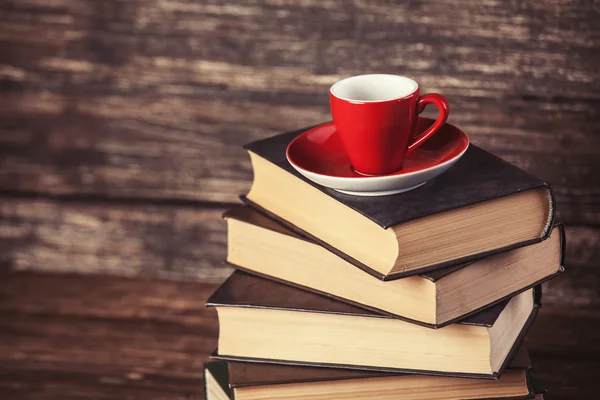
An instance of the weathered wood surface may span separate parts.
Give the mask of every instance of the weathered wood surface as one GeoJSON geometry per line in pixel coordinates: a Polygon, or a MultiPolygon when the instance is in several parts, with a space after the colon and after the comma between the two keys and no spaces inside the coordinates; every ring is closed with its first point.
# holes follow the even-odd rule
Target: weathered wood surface
{"type": "Polygon", "coordinates": [[[146,276],[175,279],[201,280],[215,282],[221,281],[230,272],[229,268],[222,265],[226,251],[226,223],[220,216],[225,209],[175,205],[153,205],[140,203],[120,204],[84,201],[59,201],[16,198],[0,201],[0,268],[90,273],[107,273],[125,276],[146,276]]]}
{"type": "Polygon", "coordinates": [[[215,285],[163,282],[140,279],[134,280],[121,278],[62,276],[18,273],[3,275],[0,284],[0,398],[13,400],[24,399],[202,399],[202,364],[216,347],[217,325],[214,311],[203,308],[204,301],[215,285]]]}
{"type": "MultiPolygon", "coordinates": [[[[38,270],[89,273],[106,273],[128,276],[141,276],[220,283],[232,270],[222,264],[226,253],[226,223],[220,218],[224,208],[209,209],[180,205],[153,205],[101,203],[78,201],[35,200],[18,198],[3,201],[0,206],[0,262],[4,269],[25,270],[38,270]]],[[[570,305],[576,308],[593,309],[600,307],[600,229],[566,226],[568,243],[565,274],[545,285],[544,303],[570,305]]]]}
{"type": "MultiPolygon", "coordinates": [[[[215,285],[131,278],[66,275],[20,272],[0,273],[0,398],[13,400],[30,399],[42,400],[53,399],[202,399],[202,364],[215,347],[218,332],[216,313],[203,307],[203,303],[214,289],[215,285]]],[[[600,333],[600,316],[593,310],[574,312],[572,308],[558,305],[552,307],[543,307],[527,339],[535,368],[535,376],[549,388],[549,399],[591,399],[597,396],[596,374],[600,365],[600,348],[597,338],[600,333]]]]}
{"type": "Polygon", "coordinates": [[[598,337],[600,333],[600,314],[595,310],[584,312],[574,312],[572,307],[557,306],[550,307],[542,307],[535,322],[526,338],[526,345],[529,350],[532,361],[534,376],[540,380],[548,390],[548,395],[544,397],[551,400],[566,399],[598,399],[597,379],[600,368],[600,348],[598,344],[598,337]]]}
{"type": "Polygon", "coordinates": [[[247,189],[251,175],[248,159],[238,145],[250,140],[328,120],[327,87],[342,76],[373,71],[400,73],[416,77],[427,91],[440,91],[449,98],[452,107],[451,120],[466,129],[473,141],[551,182],[556,188],[560,217],[573,224],[600,224],[600,177],[594,172],[600,168],[600,96],[598,6],[593,2],[565,2],[557,0],[529,3],[450,1],[391,2],[387,1],[269,1],[191,2],[182,0],[124,1],[11,0],[0,3],[0,45],[3,55],[0,68],[0,188],[13,191],[126,198],[183,199],[230,203],[247,189]]]}

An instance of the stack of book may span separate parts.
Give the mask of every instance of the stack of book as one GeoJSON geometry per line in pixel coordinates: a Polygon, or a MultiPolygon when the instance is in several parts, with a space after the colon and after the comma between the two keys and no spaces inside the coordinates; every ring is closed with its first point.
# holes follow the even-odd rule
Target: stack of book
{"type": "Polygon", "coordinates": [[[472,144],[457,165],[417,190],[395,195],[376,197],[354,197],[315,185],[294,171],[285,158],[286,147],[301,131],[283,134],[247,145],[254,171],[254,181],[248,194],[242,198],[246,205],[228,211],[225,215],[228,226],[228,262],[238,268],[208,300],[207,305],[216,308],[220,324],[218,348],[205,371],[207,399],[426,399],[543,398],[540,389],[534,384],[523,339],[534,320],[541,301],[541,283],[563,272],[564,232],[561,224],[555,224],[552,189],[544,182],[472,144]]]}

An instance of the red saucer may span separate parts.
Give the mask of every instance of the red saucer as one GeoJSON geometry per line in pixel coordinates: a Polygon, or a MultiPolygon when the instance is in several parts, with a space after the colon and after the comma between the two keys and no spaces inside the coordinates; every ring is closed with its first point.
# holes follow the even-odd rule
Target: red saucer
{"type": "MultiPolygon", "coordinates": [[[[409,174],[434,168],[442,164],[455,159],[463,154],[469,145],[468,137],[462,130],[450,124],[446,124],[432,137],[405,158],[402,169],[392,174],[374,177],[365,176],[355,172],[345,151],[334,124],[330,122],[311,129],[295,138],[289,145],[286,152],[287,157],[292,166],[310,173],[339,178],[351,178],[368,179],[409,174]]],[[[421,132],[434,123],[432,119],[419,117],[417,124],[416,132],[421,132]]]]}

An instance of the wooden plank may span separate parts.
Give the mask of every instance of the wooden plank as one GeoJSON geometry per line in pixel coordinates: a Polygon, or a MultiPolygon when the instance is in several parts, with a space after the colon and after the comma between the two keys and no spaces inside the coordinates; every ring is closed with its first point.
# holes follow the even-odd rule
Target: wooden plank
{"type": "MultiPolygon", "coordinates": [[[[560,356],[555,356],[545,357],[532,353],[533,374],[536,380],[540,382],[548,391],[544,398],[550,400],[570,400],[593,399],[597,398],[597,389],[593,383],[597,377],[597,373],[599,366],[597,361],[566,360],[560,356]]],[[[585,325],[585,320],[581,320],[578,326],[585,325]]]]}
{"type": "Polygon", "coordinates": [[[5,268],[88,273],[107,273],[126,276],[149,276],[176,279],[204,280],[211,282],[221,281],[232,270],[222,265],[225,255],[225,223],[221,218],[222,209],[200,209],[193,207],[167,206],[155,206],[143,204],[129,204],[115,205],[110,203],[80,202],[64,202],[44,200],[3,199],[0,205],[0,238],[1,260],[5,268]]]}
{"type": "MultiPolygon", "coordinates": [[[[49,1],[31,0],[26,2],[8,1],[3,4],[3,39],[9,44],[33,46],[32,57],[19,57],[28,67],[39,66],[83,74],[94,72],[115,83],[111,68],[129,67],[130,78],[138,73],[130,62],[146,65],[143,56],[154,56],[167,74],[187,69],[179,60],[196,60],[189,74],[182,74],[180,80],[199,80],[212,85],[229,85],[233,81],[242,81],[250,88],[268,86],[277,89],[290,85],[310,90],[323,84],[309,71],[324,75],[378,69],[399,69],[428,74],[437,85],[452,86],[487,99],[489,91],[510,92],[538,96],[563,95],[569,97],[598,99],[592,85],[597,82],[598,72],[594,65],[598,55],[594,50],[600,39],[594,23],[600,13],[591,3],[573,4],[555,0],[538,4],[474,3],[467,1],[422,1],[418,7],[386,2],[305,1],[301,2],[269,1],[252,2],[232,1],[225,4],[215,1],[199,4],[188,1],[132,1],[125,4],[115,0],[100,5],[84,0],[73,1],[57,0],[49,1]],[[256,75],[253,68],[237,74],[227,68],[231,64],[266,67],[262,75],[256,75]],[[278,74],[286,74],[286,69],[296,73],[296,79],[277,79],[278,74]],[[43,48],[59,47],[64,51],[58,57],[43,48]],[[47,30],[48,35],[39,35],[39,28],[47,30]],[[211,73],[220,73],[217,80],[211,73]]],[[[24,49],[14,50],[21,56],[24,49]]]]}
{"type": "Polygon", "coordinates": [[[597,265],[600,258],[600,229],[588,227],[576,227],[566,226],[566,233],[567,244],[566,248],[565,273],[558,278],[544,284],[543,291],[543,303],[553,306],[570,307],[574,309],[598,309],[600,305],[600,270],[597,265]]]}
{"type": "Polygon", "coordinates": [[[21,274],[2,274],[0,289],[0,392],[12,399],[28,398],[45,399],[71,398],[86,399],[140,398],[149,399],[202,399],[202,364],[216,347],[217,325],[215,311],[204,308],[204,302],[213,289],[214,285],[101,277],[80,277],[73,275],[37,275],[21,274]]]}
{"type": "Polygon", "coordinates": [[[548,307],[542,306],[536,322],[533,326],[529,335],[532,340],[527,343],[531,353],[543,357],[548,357],[561,353],[566,362],[570,359],[576,360],[597,361],[600,354],[600,346],[594,346],[587,348],[580,344],[589,343],[596,340],[600,327],[600,314],[597,310],[578,310],[572,307],[565,307],[561,305],[554,305],[548,307]],[[587,322],[587,329],[573,329],[569,326],[575,326],[584,318],[587,322]]]}
{"type": "MultiPolygon", "coordinates": [[[[202,363],[215,346],[218,332],[216,314],[204,308],[203,303],[217,286],[208,284],[101,276],[58,275],[26,272],[0,273],[0,391],[12,399],[118,399],[127,398],[162,399],[202,399],[202,363]]],[[[595,398],[595,374],[599,365],[600,348],[596,339],[600,331],[600,315],[593,310],[575,312],[572,307],[544,306],[527,338],[535,368],[534,373],[548,388],[550,399],[568,399],[595,398]]]]}
{"type": "Polygon", "coordinates": [[[567,264],[567,271],[561,276],[543,284],[543,297],[542,301],[543,305],[554,306],[570,306],[574,308],[591,309],[598,309],[600,306],[600,274],[597,266],[581,267],[570,267],[567,264]]]}
{"type": "Polygon", "coordinates": [[[598,166],[600,162],[598,87],[599,36],[595,24],[599,11],[589,3],[573,4],[555,0],[538,4],[423,2],[417,7],[378,2],[305,1],[298,3],[272,1],[248,2],[131,1],[126,4],[113,0],[97,4],[87,0],[4,2],[0,5],[0,42],[5,54],[0,68],[1,87],[0,96],[0,188],[12,191],[133,198],[174,198],[231,203],[248,188],[251,172],[247,157],[238,146],[247,141],[328,120],[327,87],[342,76],[371,71],[386,71],[412,75],[422,83],[425,90],[443,92],[452,104],[451,121],[463,127],[477,143],[551,182],[556,187],[560,217],[573,224],[600,223],[598,166]]]}
{"type": "Polygon", "coordinates": [[[600,365],[599,359],[600,349],[595,343],[600,332],[600,315],[597,310],[581,311],[572,306],[554,305],[549,307],[543,306],[535,322],[526,338],[526,344],[533,362],[533,374],[548,390],[548,399],[568,399],[597,398],[597,389],[594,384],[600,365]]]}
{"type": "MultiPolygon", "coordinates": [[[[104,273],[127,276],[144,276],[220,283],[232,270],[222,264],[226,254],[226,226],[221,217],[224,208],[206,209],[188,205],[153,205],[109,202],[105,203],[91,202],[3,198],[0,203],[0,263],[5,269],[91,273],[104,273]]],[[[567,226],[567,254],[565,274],[545,285],[544,303],[550,305],[569,305],[577,308],[592,309],[600,307],[600,271],[597,267],[600,256],[600,229],[588,227],[567,226]]]]}

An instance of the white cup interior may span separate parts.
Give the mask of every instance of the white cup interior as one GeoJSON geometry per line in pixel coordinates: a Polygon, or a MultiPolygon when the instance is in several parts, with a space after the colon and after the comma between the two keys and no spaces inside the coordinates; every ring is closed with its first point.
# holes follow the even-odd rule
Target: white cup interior
{"type": "Polygon", "coordinates": [[[401,76],[385,74],[369,74],[351,77],[339,81],[332,86],[330,90],[332,94],[336,97],[344,100],[362,102],[374,102],[392,100],[405,97],[415,92],[418,88],[417,82],[409,78],[401,76]]]}

